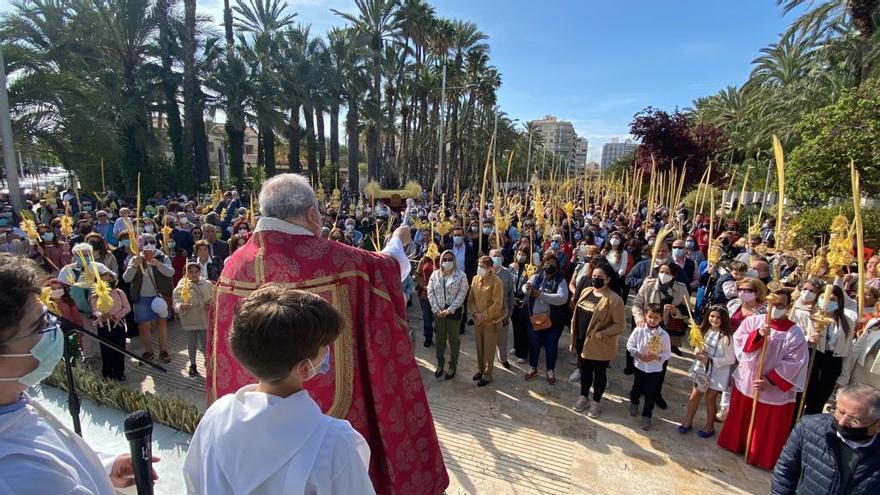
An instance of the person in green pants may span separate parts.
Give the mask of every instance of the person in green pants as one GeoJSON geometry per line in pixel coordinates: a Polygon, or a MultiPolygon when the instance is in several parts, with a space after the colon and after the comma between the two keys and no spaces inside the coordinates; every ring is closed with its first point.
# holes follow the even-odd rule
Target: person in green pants
{"type": "Polygon", "coordinates": [[[428,297],[431,309],[435,317],[435,334],[437,362],[436,377],[440,379],[444,371],[446,345],[448,340],[450,348],[449,368],[445,376],[446,381],[455,377],[460,349],[460,339],[459,328],[461,320],[464,316],[462,307],[468,294],[469,286],[463,268],[458,267],[454,255],[451,250],[446,250],[440,256],[440,268],[431,275],[428,285],[428,297]]]}

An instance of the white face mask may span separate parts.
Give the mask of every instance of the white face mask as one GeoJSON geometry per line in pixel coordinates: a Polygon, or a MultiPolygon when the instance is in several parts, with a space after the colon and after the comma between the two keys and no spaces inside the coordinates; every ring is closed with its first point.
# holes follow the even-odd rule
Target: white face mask
{"type": "Polygon", "coordinates": [[[0,356],[4,358],[19,358],[32,357],[37,360],[37,367],[29,373],[17,378],[1,378],[0,382],[9,382],[16,381],[28,387],[34,386],[52,374],[57,364],[63,356],[64,346],[64,337],[54,317],[50,317],[50,322],[37,343],[28,353],[14,354],[4,354],[0,356]]]}
{"type": "Polygon", "coordinates": [[[806,290],[802,292],[802,300],[809,303],[812,302],[816,299],[816,294],[811,291],[806,290]]]}
{"type": "Polygon", "coordinates": [[[671,274],[663,273],[659,273],[658,277],[662,284],[667,284],[673,280],[673,276],[671,274]]]}
{"type": "Polygon", "coordinates": [[[611,246],[616,247],[620,244],[620,239],[616,238],[611,238],[610,241],[609,240],[611,246]]]}
{"type": "Polygon", "coordinates": [[[780,319],[781,319],[787,315],[787,309],[782,309],[774,307],[772,308],[771,309],[771,319],[775,320],[780,319]]]}
{"type": "Polygon", "coordinates": [[[478,276],[483,277],[485,276],[487,272],[485,268],[481,266],[477,268],[477,274],[478,276]]]}
{"type": "Polygon", "coordinates": [[[454,266],[454,262],[450,261],[445,261],[441,263],[441,267],[442,267],[444,271],[450,271],[452,270],[454,266]]]}

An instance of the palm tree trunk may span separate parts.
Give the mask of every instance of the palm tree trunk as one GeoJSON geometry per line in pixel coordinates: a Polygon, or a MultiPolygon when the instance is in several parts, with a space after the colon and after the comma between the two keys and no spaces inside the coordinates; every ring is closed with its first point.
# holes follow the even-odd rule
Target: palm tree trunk
{"type": "Polygon", "coordinates": [[[370,122],[367,127],[366,132],[366,139],[368,171],[368,180],[379,180],[378,142],[379,140],[377,125],[372,122],[370,122]]]}
{"type": "Polygon", "coordinates": [[[339,105],[338,101],[334,101],[331,105],[330,112],[330,160],[331,164],[336,166],[338,170],[340,168],[339,157],[339,134],[338,130],[339,124],[339,105]]]}
{"type": "Polygon", "coordinates": [[[308,105],[303,105],[303,112],[306,125],[306,143],[307,161],[310,181],[313,187],[317,188],[318,180],[318,175],[316,153],[316,149],[314,129],[314,113],[312,108],[308,105]]]}
{"type": "Polygon", "coordinates": [[[196,0],[184,0],[184,27],[183,46],[184,82],[183,80],[185,118],[187,131],[185,135],[186,146],[185,151],[191,158],[195,174],[195,186],[199,186],[208,183],[210,174],[207,152],[207,139],[204,122],[203,109],[200,103],[201,95],[200,85],[195,73],[195,48],[196,0]]]}
{"type": "Polygon", "coordinates": [[[228,120],[225,127],[229,142],[228,157],[230,175],[232,180],[241,191],[244,183],[244,164],[243,160],[244,144],[244,131],[239,129],[228,120]]]}
{"type": "Polygon", "coordinates": [[[297,103],[291,108],[288,129],[289,150],[288,155],[289,170],[293,173],[302,174],[302,165],[300,160],[301,146],[301,136],[299,123],[300,105],[297,103]]]}
{"type": "Polygon", "coordinates": [[[184,144],[183,131],[177,99],[177,80],[172,69],[172,58],[169,43],[169,4],[168,0],[157,0],[156,8],[159,28],[159,42],[161,63],[160,74],[161,83],[165,99],[165,111],[168,123],[168,133],[171,144],[174,166],[183,178],[192,177],[187,170],[187,162],[184,152],[184,144]]]}
{"type": "Polygon", "coordinates": [[[348,147],[348,172],[349,170],[348,186],[349,190],[354,194],[359,190],[359,143],[358,120],[358,105],[357,100],[349,97],[346,119],[347,147],[348,147]]]}
{"type": "Polygon", "coordinates": [[[274,131],[271,127],[267,127],[263,132],[264,146],[264,155],[266,175],[268,177],[274,176],[276,172],[275,145],[275,140],[274,131]]]}
{"type": "Polygon", "coordinates": [[[263,138],[262,127],[258,127],[257,140],[257,168],[263,169],[265,165],[264,152],[264,143],[263,138]]]}
{"type": "Polygon", "coordinates": [[[320,107],[315,107],[315,119],[317,134],[318,157],[319,163],[319,170],[324,170],[326,167],[326,145],[323,111],[320,107]]]}

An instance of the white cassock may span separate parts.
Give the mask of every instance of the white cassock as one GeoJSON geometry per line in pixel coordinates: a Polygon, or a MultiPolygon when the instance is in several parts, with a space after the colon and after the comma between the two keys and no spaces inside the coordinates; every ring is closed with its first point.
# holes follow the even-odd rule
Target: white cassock
{"type": "Polygon", "coordinates": [[[257,384],[241,387],[236,393],[223,396],[208,408],[193,437],[184,465],[187,494],[219,494],[352,495],[375,493],[368,474],[370,451],[365,439],[346,421],[324,415],[305,390],[284,398],[255,391],[257,384]]]}
{"type": "Polygon", "coordinates": [[[77,435],[65,427],[50,413],[30,399],[25,399],[26,404],[19,403],[15,406],[7,406],[11,411],[0,414],[0,494],[31,495],[43,494],[112,495],[116,493],[108,476],[117,455],[100,457],[77,435]]]}

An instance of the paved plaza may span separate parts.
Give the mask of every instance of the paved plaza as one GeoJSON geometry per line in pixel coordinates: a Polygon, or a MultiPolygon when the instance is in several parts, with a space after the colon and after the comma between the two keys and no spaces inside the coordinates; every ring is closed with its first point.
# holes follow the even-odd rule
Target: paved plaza
{"type": "MultiPolygon", "coordinates": [[[[663,394],[670,407],[666,410],[655,409],[655,430],[642,432],[638,418],[628,416],[628,394],[633,377],[623,375],[623,339],[618,357],[611,365],[608,388],[602,402],[602,416],[595,420],[571,409],[579,394],[579,385],[566,380],[574,368],[575,358],[567,352],[567,334],[563,334],[555,386],[545,381],[543,366],[534,382],[523,381],[524,368],[512,360],[509,372],[496,362],[495,381],[485,388],[477,388],[470,378],[476,371],[476,352],[473,327],[469,327],[463,336],[458,374],[452,381],[434,378],[435,348],[422,347],[420,310],[416,303],[408,310],[414,335],[414,349],[428,395],[450,479],[448,494],[605,494],[766,493],[769,488],[769,474],[745,464],[741,458],[718,448],[714,438],[705,441],[694,434],[704,421],[703,409],[698,413],[692,432],[683,436],[675,430],[683,416],[690,385],[685,373],[690,361],[688,354],[671,360],[663,394]]],[[[170,326],[173,360],[167,375],[159,376],[129,362],[128,385],[147,391],[177,394],[204,409],[203,380],[186,377],[186,349],[184,332],[175,324],[170,326]]],[[[199,369],[204,373],[200,354],[199,369]]]]}

